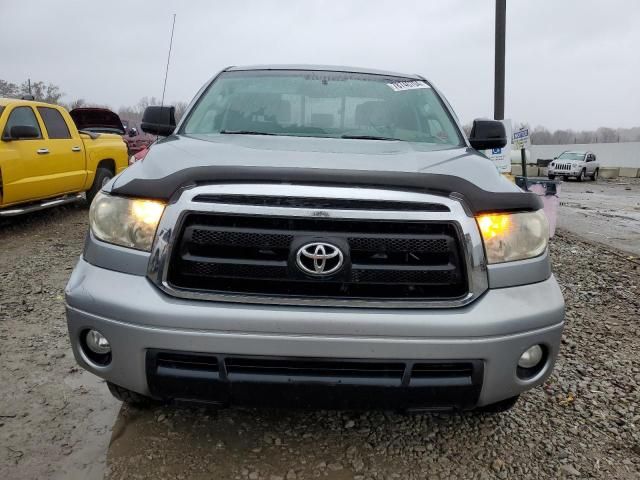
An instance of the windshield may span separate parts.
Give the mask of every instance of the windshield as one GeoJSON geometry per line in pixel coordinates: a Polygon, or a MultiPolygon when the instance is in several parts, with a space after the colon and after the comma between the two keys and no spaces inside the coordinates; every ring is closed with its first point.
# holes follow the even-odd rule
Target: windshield
{"type": "Polygon", "coordinates": [[[563,160],[584,160],[584,158],[585,154],[583,153],[567,152],[563,152],[558,158],[558,159],[563,160]]]}
{"type": "Polygon", "coordinates": [[[425,81],[379,75],[322,71],[243,71],[222,73],[201,97],[181,129],[183,134],[257,134],[314,137],[380,139],[427,143],[446,148],[463,144],[460,133],[436,92],[425,81]]]}

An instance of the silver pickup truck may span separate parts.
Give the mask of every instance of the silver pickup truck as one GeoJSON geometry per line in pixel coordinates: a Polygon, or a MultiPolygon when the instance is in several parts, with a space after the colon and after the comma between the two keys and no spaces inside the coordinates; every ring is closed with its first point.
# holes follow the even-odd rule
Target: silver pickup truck
{"type": "Polygon", "coordinates": [[[503,147],[507,138],[500,122],[477,119],[467,140],[451,108],[440,92],[421,76],[342,67],[300,66],[227,67],[201,89],[177,127],[172,107],[149,107],[141,126],[146,132],[166,137],[152,146],[147,156],[106,185],[92,204],[86,246],[66,288],[68,330],[78,364],[106,380],[112,393],[121,400],[139,404],[155,401],[192,401],[221,405],[259,405],[418,410],[464,410],[477,408],[494,413],[512,407],[521,393],[540,384],[550,375],[558,352],[564,321],[564,300],[550,267],[547,224],[539,198],[510,184],[478,150],[503,147]]]}

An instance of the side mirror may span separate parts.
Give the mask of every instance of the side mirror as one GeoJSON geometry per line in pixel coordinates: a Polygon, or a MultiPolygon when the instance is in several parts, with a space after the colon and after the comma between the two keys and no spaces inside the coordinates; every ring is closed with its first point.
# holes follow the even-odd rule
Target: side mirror
{"type": "Polygon", "coordinates": [[[167,136],[172,134],[176,127],[175,114],[175,107],[171,106],[150,106],[145,109],[141,124],[141,128],[144,132],[155,135],[163,136],[167,136]]]}
{"type": "Polygon", "coordinates": [[[482,119],[474,120],[472,129],[469,138],[472,147],[477,150],[482,150],[505,147],[507,143],[506,132],[504,126],[501,121],[482,119]]]}
{"type": "Polygon", "coordinates": [[[23,125],[15,125],[10,128],[9,135],[3,137],[3,140],[7,141],[23,139],[36,139],[40,137],[38,129],[33,126],[23,125]]]}

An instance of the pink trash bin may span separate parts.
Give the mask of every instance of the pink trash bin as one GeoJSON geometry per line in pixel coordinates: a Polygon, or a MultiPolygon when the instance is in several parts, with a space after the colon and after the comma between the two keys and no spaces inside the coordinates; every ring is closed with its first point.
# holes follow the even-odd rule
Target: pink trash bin
{"type": "Polygon", "coordinates": [[[545,186],[539,183],[535,183],[529,186],[529,191],[533,192],[540,196],[543,202],[543,208],[548,220],[549,226],[550,238],[554,236],[557,222],[557,218],[559,203],[559,199],[558,195],[560,191],[560,185],[556,184],[556,193],[550,193],[545,186]]]}

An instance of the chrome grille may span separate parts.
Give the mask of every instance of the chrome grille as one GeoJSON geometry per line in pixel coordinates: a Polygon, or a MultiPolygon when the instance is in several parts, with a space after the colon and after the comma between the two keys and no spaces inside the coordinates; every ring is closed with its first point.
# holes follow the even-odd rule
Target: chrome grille
{"type": "Polygon", "coordinates": [[[264,184],[213,184],[192,187],[182,191],[179,198],[168,204],[158,227],[148,268],[148,278],[168,295],[182,298],[242,303],[319,306],[394,308],[448,308],[466,305],[486,291],[488,286],[484,249],[475,220],[467,211],[460,200],[423,193],[358,187],[264,184]],[[299,270],[292,273],[291,257],[292,245],[302,236],[343,242],[350,264],[341,275],[323,280],[305,277],[299,270]]]}
{"type": "Polygon", "coordinates": [[[310,298],[371,299],[443,299],[460,298],[467,294],[466,277],[455,225],[445,222],[420,222],[322,219],[298,219],[264,216],[200,214],[193,213],[186,216],[169,269],[168,280],[176,288],[235,294],[300,296],[310,298]],[[306,239],[331,241],[345,245],[345,253],[350,261],[348,268],[328,278],[313,278],[299,271],[292,260],[296,249],[306,239]]]}
{"type": "Polygon", "coordinates": [[[560,164],[556,164],[555,166],[555,170],[566,171],[571,171],[572,167],[572,164],[570,163],[562,163],[560,164]]]}

